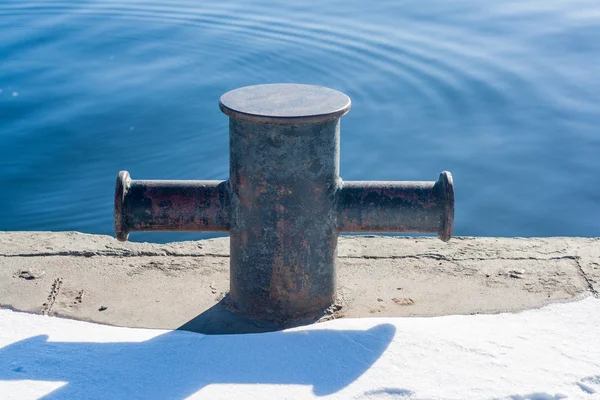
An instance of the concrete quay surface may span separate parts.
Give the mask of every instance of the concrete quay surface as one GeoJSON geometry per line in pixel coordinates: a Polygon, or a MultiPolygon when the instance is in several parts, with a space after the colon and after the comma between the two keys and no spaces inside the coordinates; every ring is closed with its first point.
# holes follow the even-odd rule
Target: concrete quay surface
{"type": "MultiPolygon", "coordinates": [[[[600,290],[600,238],[484,238],[458,237],[445,244],[435,238],[360,236],[340,237],[338,249],[338,303],[328,318],[353,317],[399,317],[508,312],[539,307],[549,303],[598,294],[600,290]]],[[[227,293],[229,282],[229,238],[163,244],[120,242],[111,237],[70,232],[0,232],[0,307],[32,313],[51,315],[120,326],[171,329],[182,328],[208,333],[228,333],[219,328],[213,313],[227,293]]]]}

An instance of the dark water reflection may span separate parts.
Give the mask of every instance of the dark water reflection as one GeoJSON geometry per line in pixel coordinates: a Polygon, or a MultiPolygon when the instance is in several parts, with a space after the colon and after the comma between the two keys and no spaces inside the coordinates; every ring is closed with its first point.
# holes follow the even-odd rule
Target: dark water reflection
{"type": "MultiPolygon", "coordinates": [[[[187,0],[161,2],[128,0],[80,2],[1,0],[0,15],[0,230],[68,230],[112,234],[112,196],[117,170],[126,169],[137,179],[226,179],[228,174],[227,118],[217,109],[218,96],[233,88],[257,83],[294,82],[324,85],[346,92],[353,100],[353,110],[342,120],[342,177],[346,179],[434,180],[443,168],[454,172],[457,205],[455,234],[501,236],[600,236],[600,73],[600,3],[594,0],[528,1],[396,1],[364,2],[351,0],[288,2],[244,1],[194,2],[187,0]]],[[[133,234],[131,240],[169,241],[210,236],[205,234],[133,234]]]]}

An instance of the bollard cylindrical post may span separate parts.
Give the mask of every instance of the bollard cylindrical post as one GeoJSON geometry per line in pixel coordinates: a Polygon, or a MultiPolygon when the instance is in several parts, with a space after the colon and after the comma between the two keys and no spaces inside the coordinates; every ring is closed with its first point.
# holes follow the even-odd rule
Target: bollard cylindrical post
{"type": "Polygon", "coordinates": [[[222,96],[220,104],[221,110],[230,117],[230,179],[232,215],[230,233],[231,268],[230,277],[230,295],[236,307],[246,315],[285,321],[309,316],[321,312],[335,301],[336,254],[338,233],[337,214],[334,204],[339,180],[339,118],[350,109],[350,99],[342,93],[327,88],[304,85],[261,85],[231,91],[222,96]]]}

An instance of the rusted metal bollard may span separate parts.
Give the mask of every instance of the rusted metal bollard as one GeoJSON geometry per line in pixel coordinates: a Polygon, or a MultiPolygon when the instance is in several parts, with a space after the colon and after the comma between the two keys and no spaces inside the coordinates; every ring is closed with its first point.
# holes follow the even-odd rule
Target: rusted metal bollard
{"type": "Polygon", "coordinates": [[[444,241],[449,240],[453,229],[454,199],[452,176],[449,172],[441,172],[438,182],[343,182],[339,175],[340,118],[350,109],[350,99],[343,93],[323,87],[292,84],[271,84],[246,87],[228,92],[221,97],[220,109],[229,116],[230,146],[230,179],[226,181],[167,181],[131,180],[127,171],[118,172],[115,198],[115,228],[117,239],[125,241],[131,231],[209,231],[228,232],[230,236],[230,297],[238,311],[247,317],[285,322],[318,315],[334,303],[336,294],[336,263],[337,239],[341,232],[435,232],[444,241]]]}

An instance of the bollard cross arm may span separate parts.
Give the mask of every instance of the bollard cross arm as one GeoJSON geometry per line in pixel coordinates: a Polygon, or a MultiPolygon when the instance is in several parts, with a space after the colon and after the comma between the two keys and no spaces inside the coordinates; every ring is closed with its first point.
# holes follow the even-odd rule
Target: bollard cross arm
{"type": "Polygon", "coordinates": [[[448,241],[452,235],[454,216],[454,196],[452,175],[448,172],[443,171],[437,182],[355,181],[343,182],[338,193],[338,218],[340,232],[357,232],[436,233],[442,241],[448,241]]]}
{"type": "Polygon", "coordinates": [[[115,231],[117,239],[126,241],[130,232],[135,231],[197,231],[228,232],[230,227],[229,214],[229,198],[228,181],[204,180],[195,181],[177,180],[168,181],[156,180],[131,180],[129,173],[124,170],[118,173],[115,195],[115,231]]]}

